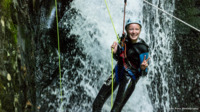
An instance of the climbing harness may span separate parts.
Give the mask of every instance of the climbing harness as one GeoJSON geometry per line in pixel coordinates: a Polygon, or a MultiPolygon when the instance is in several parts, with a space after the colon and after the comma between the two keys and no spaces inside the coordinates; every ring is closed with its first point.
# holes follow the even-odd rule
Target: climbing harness
{"type": "Polygon", "coordinates": [[[200,32],[200,30],[199,29],[195,27],[180,19],[176,17],[171,14],[160,8],[145,0],[142,0],[149,5],[150,5],[163,12],[177,20],[192,28],[199,32],[200,32]]]}
{"type": "Polygon", "coordinates": [[[61,65],[60,61],[61,63],[60,58],[60,42],[58,41],[60,41],[59,37],[59,33],[58,20],[57,6],[57,0],[55,0],[56,14],[56,19],[57,27],[57,31],[58,45],[58,50],[59,64],[59,68],[60,82],[60,90],[61,102],[62,104],[62,81],[61,78],[62,80],[61,71],[61,65]]]}
{"type": "MultiPolygon", "coordinates": [[[[120,57],[122,57],[123,65],[124,69],[129,73],[129,76],[130,74],[135,81],[136,79],[136,78],[134,74],[135,73],[131,73],[133,72],[131,71],[126,63],[127,62],[131,63],[127,58],[125,51],[124,47],[123,49],[122,47],[122,54],[121,52],[120,57]]],[[[136,67],[136,66],[132,64],[131,64],[135,69],[136,67]]],[[[126,48],[126,43],[125,46],[126,48]]]]}

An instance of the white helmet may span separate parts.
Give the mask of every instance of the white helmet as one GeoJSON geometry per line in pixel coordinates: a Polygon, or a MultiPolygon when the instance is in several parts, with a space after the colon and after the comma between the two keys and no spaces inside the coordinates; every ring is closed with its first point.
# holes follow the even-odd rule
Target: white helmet
{"type": "Polygon", "coordinates": [[[142,29],[141,21],[139,20],[134,20],[128,19],[126,22],[125,29],[126,29],[128,25],[135,23],[135,24],[139,24],[142,29]]]}

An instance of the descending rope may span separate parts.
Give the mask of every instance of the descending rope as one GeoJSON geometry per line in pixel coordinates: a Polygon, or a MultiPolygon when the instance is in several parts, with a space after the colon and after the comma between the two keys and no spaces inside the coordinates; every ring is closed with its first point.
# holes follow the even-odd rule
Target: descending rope
{"type": "Polygon", "coordinates": [[[58,46],[58,50],[59,64],[59,68],[60,82],[60,90],[61,102],[62,104],[62,82],[61,77],[62,79],[61,73],[61,69],[60,56],[60,44],[59,39],[60,41],[59,37],[59,33],[58,20],[57,6],[57,0],[55,0],[56,14],[56,18],[57,28],[57,32],[58,46]]]}
{"type": "Polygon", "coordinates": [[[156,8],[170,16],[179,21],[192,28],[199,32],[200,32],[200,30],[193,26],[178,18],[169,13],[164,10],[160,8],[145,0],[143,0],[144,2],[156,8]]]}
{"type": "Polygon", "coordinates": [[[106,0],[105,1],[105,3],[110,17],[114,30],[118,40],[118,43],[120,43],[120,39],[116,31],[112,18],[107,4],[106,0]]]}
{"type": "Polygon", "coordinates": [[[127,0],[124,0],[124,12],[123,25],[123,33],[122,33],[124,37],[125,35],[125,31],[124,33],[125,25],[125,18],[126,10],[127,0]]]}
{"type": "MultiPolygon", "coordinates": [[[[112,59],[111,65],[112,63],[111,71],[112,69],[112,82],[111,95],[111,109],[113,106],[113,77],[114,79],[113,72],[113,47],[112,49],[112,53],[110,54],[112,54],[111,61],[112,59]]],[[[105,3],[110,17],[114,30],[118,40],[118,43],[120,43],[120,38],[119,38],[114,25],[110,12],[107,4],[106,0],[105,1],[105,3]]]]}
{"type": "MultiPolygon", "coordinates": [[[[112,82],[111,95],[111,109],[113,105],[113,85],[114,87],[113,80],[114,76],[113,75],[113,47],[112,50],[111,64],[112,64],[111,70],[112,72],[112,82]]],[[[113,21],[108,7],[106,0],[105,1],[105,3],[110,17],[114,30],[118,40],[118,43],[120,43],[120,39],[117,34],[113,21]]],[[[123,23],[123,38],[125,35],[124,29],[125,23],[125,16],[126,6],[127,0],[124,0],[124,4],[125,2],[124,7],[124,16],[123,20],[124,18],[123,23]]]]}

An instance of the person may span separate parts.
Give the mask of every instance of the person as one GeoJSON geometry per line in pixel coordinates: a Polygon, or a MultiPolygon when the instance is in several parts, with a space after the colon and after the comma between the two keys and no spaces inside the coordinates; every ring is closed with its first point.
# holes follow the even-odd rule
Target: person
{"type": "MultiPolygon", "coordinates": [[[[111,110],[111,112],[120,112],[133,92],[136,84],[140,77],[142,76],[146,76],[147,73],[148,61],[150,59],[148,56],[149,48],[147,44],[140,38],[139,37],[141,30],[142,26],[140,21],[136,21],[129,19],[126,22],[125,29],[127,33],[127,35],[123,37],[125,38],[119,43],[115,42],[114,41],[111,47],[113,50],[114,59],[118,62],[117,63],[114,69],[114,74],[115,78],[113,80],[113,88],[114,90],[119,86],[117,94],[115,99],[114,104],[111,110]]],[[[101,112],[103,105],[107,99],[111,94],[112,82],[112,74],[104,83],[99,92],[93,103],[93,112],[101,112]]]]}

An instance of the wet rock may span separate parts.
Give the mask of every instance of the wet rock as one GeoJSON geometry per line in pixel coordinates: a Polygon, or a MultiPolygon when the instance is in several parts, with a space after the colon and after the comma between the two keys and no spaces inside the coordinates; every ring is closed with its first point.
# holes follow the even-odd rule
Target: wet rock
{"type": "Polygon", "coordinates": [[[11,81],[11,76],[8,72],[7,76],[7,80],[10,81],[11,81]]]}
{"type": "MultiPolygon", "coordinates": [[[[200,38],[200,33],[182,23],[175,21],[175,23],[177,31],[175,32],[176,38],[175,44],[173,44],[173,51],[174,55],[173,58],[176,71],[177,71],[176,74],[179,80],[180,81],[176,81],[176,87],[172,91],[176,92],[176,88],[178,87],[181,95],[179,97],[176,93],[173,97],[181,101],[177,103],[172,101],[170,105],[174,105],[176,107],[181,107],[185,106],[186,107],[199,107],[199,103],[195,102],[200,100],[200,99],[197,94],[199,94],[199,93],[195,91],[200,87],[194,85],[198,85],[198,81],[194,81],[200,76],[199,71],[197,67],[200,62],[197,57],[200,57],[199,51],[200,46],[199,42],[200,38]],[[177,49],[181,47],[181,50],[177,49]]],[[[196,5],[198,4],[197,0],[192,1],[186,0],[184,1],[177,1],[176,4],[175,16],[179,17],[179,18],[195,27],[200,28],[200,20],[198,16],[200,12],[199,11],[199,6],[196,5]]]]}

